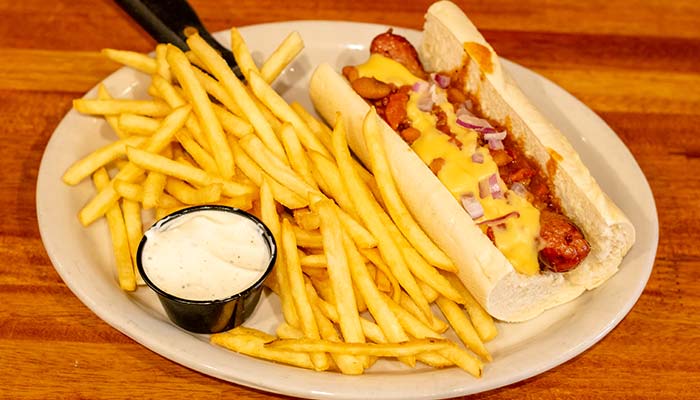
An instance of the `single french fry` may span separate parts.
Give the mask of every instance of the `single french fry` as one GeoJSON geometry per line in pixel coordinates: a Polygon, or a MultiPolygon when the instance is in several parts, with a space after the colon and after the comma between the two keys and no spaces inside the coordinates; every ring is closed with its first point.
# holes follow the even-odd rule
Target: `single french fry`
{"type": "Polygon", "coordinates": [[[126,113],[118,115],[118,125],[121,130],[130,134],[146,136],[151,135],[158,129],[162,121],[157,119],[145,116],[126,113]]]}
{"type": "Polygon", "coordinates": [[[233,175],[235,168],[233,158],[224,133],[220,123],[215,114],[208,96],[197,79],[192,71],[192,67],[183,52],[174,46],[169,46],[167,56],[166,56],[172,72],[183,88],[187,96],[191,99],[194,113],[196,115],[210,147],[219,170],[220,175],[225,179],[230,179],[233,175]]]}
{"type": "Polygon", "coordinates": [[[122,209],[132,261],[136,281],[137,285],[143,285],[145,284],[136,267],[137,263],[136,258],[137,252],[143,233],[143,228],[141,216],[141,207],[138,202],[126,199],[122,199],[122,209]]]}
{"type": "Polygon", "coordinates": [[[133,68],[145,73],[150,74],[156,73],[156,60],[144,54],[131,51],[119,50],[106,48],[102,49],[101,53],[111,60],[116,62],[133,68]]]}
{"type": "MultiPolygon", "coordinates": [[[[176,131],[180,129],[183,125],[190,112],[190,107],[186,106],[174,110],[164,120],[159,128],[142,146],[146,151],[158,153],[168,146],[176,131]]],[[[89,201],[87,205],[80,211],[78,216],[81,223],[85,226],[89,225],[105,213],[108,208],[117,201],[119,197],[114,189],[111,183],[89,201]]],[[[144,170],[129,162],[114,178],[128,181],[132,181],[143,174],[144,170]]]]}
{"type": "Polygon", "coordinates": [[[190,48],[202,61],[210,72],[217,78],[231,98],[234,98],[242,113],[255,129],[255,132],[271,151],[281,160],[285,160],[286,158],[283,147],[271,127],[250,97],[244,86],[232,72],[225,60],[197,34],[189,36],[187,42],[190,48]]]}
{"type": "Polygon", "coordinates": [[[165,187],[166,181],[166,175],[158,172],[150,171],[143,185],[143,195],[142,204],[144,209],[150,209],[156,207],[158,204],[158,200],[161,196],[165,187]]]}
{"type": "Polygon", "coordinates": [[[250,158],[233,137],[229,137],[229,141],[237,166],[243,173],[247,177],[257,186],[260,187],[264,178],[268,181],[275,200],[286,207],[292,209],[302,208],[308,206],[308,199],[297,194],[275,180],[264,172],[262,170],[255,161],[250,158]]]}
{"type": "Polygon", "coordinates": [[[241,71],[248,81],[251,71],[258,73],[258,69],[242,36],[236,27],[232,27],[230,31],[231,45],[231,49],[235,59],[238,64],[241,71]]]}
{"type": "Polygon", "coordinates": [[[75,99],[72,106],[80,113],[92,115],[116,115],[126,113],[130,113],[155,117],[163,117],[167,115],[171,112],[171,108],[166,103],[159,100],[134,100],[114,99],[110,100],[90,99],[75,99]]]}
{"type": "MultiPolygon", "coordinates": [[[[290,286],[286,263],[283,251],[278,251],[278,256],[274,268],[274,275],[280,290],[279,294],[282,307],[282,312],[287,323],[296,328],[300,328],[301,326],[298,314],[295,307],[290,286]]],[[[267,225],[279,246],[282,240],[282,233],[279,218],[272,194],[270,186],[267,179],[263,179],[260,186],[260,213],[262,222],[267,225]]]]}
{"type": "Polygon", "coordinates": [[[308,149],[313,150],[330,157],[330,153],[328,151],[303,121],[282,97],[257,73],[251,72],[249,79],[249,84],[256,97],[263,103],[281,120],[290,123],[294,128],[299,136],[300,142],[308,149]]]}
{"type": "Polygon", "coordinates": [[[378,126],[376,110],[372,107],[363,120],[363,130],[364,140],[368,151],[373,173],[376,180],[387,211],[396,225],[413,247],[432,265],[448,271],[455,272],[456,268],[451,260],[428,236],[413,218],[403,202],[396,186],[384,148],[384,143],[378,126]]]}
{"type": "Polygon", "coordinates": [[[121,157],[126,156],[126,146],[138,146],[145,142],[145,138],[141,137],[134,136],[121,139],[111,143],[96,150],[89,154],[85,157],[71,165],[62,177],[63,182],[70,185],[76,185],[85,178],[89,176],[98,169],[121,157]]]}
{"type": "Polygon", "coordinates": [[[482,341],[487,342],[493,339],[498,333],[493,319],[474,298],[461,281],[455,274],[445,273],[443,274],[452,285],[454,287],[460,292],[465,301],[464,305],[473,325],[482,341]]]}
{"type": "Polygon", "coordinates": [[[432,318],[429,304],[408,267],[400,250],[380,216],[380,208],[361,181],[356,171],[352,166],[351,157],[347,144],[342,119],[338,118],[337,123],[332,135],[333,151],[344,184],[351,195],[351,198],[356,210],[361,210],[360,216],[364,224],[377,240],[379,250],[394,275],[401,285],[409,294],[424,313],[428,319],[432,318]]]}
{"type": "MultiPolygon", "coordinates": [[[[114,131],[119,138],[124,138],[129,135],[121,129],[118,122],[118,116],[114,115],[105,115],[105,119],[110,126],[114,131]]],[[[97,95],[99,100],[111,100],[113,99],[103,83],[100,83],[98,87],[98,93],[97,95]]]]}
{"type": "Polygon", "coordinates": [[[353,290],[348,290],[353,285],[348,264],[348,258],[345,252],[342,227],[332,204],[330,200],[318,202],[317,211],[320,218],[324,252],[327,260],[327,269],[335,297],[335,304],[338,311],[340,328],[346,342],[360,343],[365,341],[360,324],[356,298],[353,290]]]}
{"type": "Polygon", "coordinates": [[[167,175],[172,176],[199,186],[204,186],[218,183],[222,185],[222,193],[230,197],[241,195],[251,194],[254,188],[212,175],[201,169],[182,164],[162,156],[131,147],[127,149],[127,155],[132,163],[142,168],[151,171],[156,171],[167,175]]]}
{"type": "Polygon", "coordinates": [[[301,258],[300,257],[300,261],[302,268],[326,268],[327,264],[327,260],[326,259],[325,254],[313,254],[311,255],[307,255],[301,258]]]}
{"type": "MultiPolygon", "coordinates": [[[[281,246],[284,253],[291,292],[300,322],[300,327],[306,337],[319,340],[320,336],[318,328],[304,284],[304,279],[298,257],[296,240],[290,222],[286,219],[282,219],[282,241],[281,246]]],[[[317,370],[325,370],[329,367],[327,355],[323,352],[313,352],[311,355],[312,362],[317,370]]]]}
{"type": "Polygon", "coordinates": [[[266,348],[302,352],[316,352],[321,351],[331,353],[336,353],[353,355],[357,356],[400,357],[415,356],[421,353],[427,352],[438,351],[450,347],[450,342],[439,339],[416,339],[398,343],[341,343],[324,340],[310,339],[279,339],[266,344],[266,348]]]}
{"type": "Polygon", "coordinates": [[[168,82],[172,82],[172,76],[169,65],[166,60],[167,48],[166,44],[161,43],[156,46],[155,52],[156,56],[155,58],[156,62],[156,73],[163,78],[168,82]]]}
{"type": "Polygon", "coordinates": [[[260,69],[260,76],[268,83],[272,83],[284,69],[297,55],[304,47],[304,44],[302,39],[298,32],[293,32],[288,35],[269,57],[265,61],[260,69]]]}
{"type": "MultiPolygon", "coordinates": [[[[119,284],[122,290],[133,291],[136,287],[136,281],[131,257],[127,232],[122,212],[119,206],[116,202],[107,209],[106,216],[112,241],[112,246],[116,261],[117,273],[119,284]]],[[[104,168],[100,168],[93,175],[93,180],[95,185],[98,190],[104,190],[110,183],[109,176],[104,168]]]]}
{"type": "Polygon", "coordinates": [[[308,354],[304,353],[267,348],[264,341],[257,337],[250,335],[229,335],[226,333],[220,333],[211,335],[210,340],[213,343],[237,352],[255,357],[309,369],[315,369],[311,361],[308,354]]]}
{"type": "Polygon", "coordinates": [[[299,174],[306,182],[314,188],[319,189],[313,177],[310,169],[308,157],[301,144],[293,126],[288,123],[283,124],[279,133],[284,147],[287,153],[287,157],[293,170],[299,174]]]}

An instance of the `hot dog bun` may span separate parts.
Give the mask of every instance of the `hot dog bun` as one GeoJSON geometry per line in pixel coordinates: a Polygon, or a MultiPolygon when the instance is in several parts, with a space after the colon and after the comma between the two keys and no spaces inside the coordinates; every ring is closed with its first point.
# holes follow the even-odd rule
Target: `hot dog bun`
{"type": "MultiPolygon", "coordinates": [[[[554,172],[550,178],[565,214],[578,225],[591,245],[591,253],[577,268],[565,273],[542,272],[533,276],[521,275],[483,233],[449,191],[393,129],[382,121],[381,126],[385,147],[399,190],[411,213],[434,241],[458,265],[460,278],[489,313],[497,319],[514,322],[532,319],[547,309],[574,299],[586,290],[595,288],[613,275],[634,242],[635,233],[633,225],[601,189],[566,138],[536,109],[502,67],[497,55],[465,14],[451,2],[441,1],[432,5],[426,15],[420,57],[428,71],[450,71],[468,63],[465,90],[477,99],[486,117],[510,128],[508,132],[524,145],[524,152],[536,161],[543,171],[554,172]]],[[[334,123],[337,111],[341,113],[347,128],[349,144],[358,157],[368,166],[369,161],[362,134],[362,121],[370,106],[354,91],[347,81],[328,65],[320,65],[313,74],[310,85],[310,95],[318,112],[330,123],[334,123]]]]}

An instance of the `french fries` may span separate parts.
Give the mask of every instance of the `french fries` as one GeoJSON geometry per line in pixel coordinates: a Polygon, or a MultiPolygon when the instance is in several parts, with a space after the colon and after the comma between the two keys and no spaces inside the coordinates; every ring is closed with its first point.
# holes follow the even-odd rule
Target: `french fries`
{"type": "Polygon", "coordinates": [[[268,226],[278,245],[276,265],[265,285],[280,297],[282,322],[276,327],[275,335],[242,326],[211,336],[210,342],[249,356],[309,369],[337,371],[351,375],[361,374],[380,357],[394,358],[411,368],[418,362],[437,368],[456,366],[477,377],[491,356],[484,344],[498,334],[492,318],[480,307],[455,274],[456,267],[415,222],[399,194],[376,123],[378,117],[373,109],[365,118],[363,130],[374,176],[351,156],[341,118],[332,130],[297,103],[289,104],[269,85],[304,47],[298,33],[291,33],[259,68],[255,63],[239,30],[231,29],[232,50],[248,82],[238,80],[218,53],[194,33],[187,41],[192,51],[185,53],[170,45],[157,45],[155,58],[138,53],[108,49],[102,52],[109,58],[151,75],[150,100],[115,100],[102,86],[97,99],[76,99],[73,106],[83,114],[103,116],[115,130],[115,141],[92,152],[72,165],[63,176],[64,183],[74,186],[92,175],[98,192],[79,213],[79,221],[86,226],[105,215],[109,226],[115,258],[117,283],[128,292],[144,283],[135,270],[137,250],[143,231],[151,222],[181,208],[198,204],[225,204],[251,211],[268,226]],[[443,335],[450,326],[459,339],[456,343],[443,335]],[[440,309],[440,318],[432,312],[440,309]]]}

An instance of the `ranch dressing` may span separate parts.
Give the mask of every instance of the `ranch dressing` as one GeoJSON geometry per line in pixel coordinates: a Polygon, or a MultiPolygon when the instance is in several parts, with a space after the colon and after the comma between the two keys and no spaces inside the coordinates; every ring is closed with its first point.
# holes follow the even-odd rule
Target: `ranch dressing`
{"type": "Polygon", "coordinates": [[[202,210],[181,215],[174,219],[157,224],[146,232],[146,242],[142,251],[141,259],[144,270],[149,279],[162,290],[176,297],[191,300],[214,300],[227,298],[250,287],[263,275],[269,263],[271,255],[262,229],[253,221],[243,216],[229,212],[213,210],[202,210]]]}

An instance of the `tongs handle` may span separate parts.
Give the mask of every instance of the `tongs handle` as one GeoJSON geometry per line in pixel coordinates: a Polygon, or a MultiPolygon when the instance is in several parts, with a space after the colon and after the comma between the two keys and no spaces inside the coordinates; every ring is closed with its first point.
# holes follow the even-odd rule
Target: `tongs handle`
{"type": "Polygon", "coordinates": [[[118,5],[126,12],[159,43],[170,43],[185,51],[189,50],[186,41],[186,30],[196,29],[201,37],[222,55],[232,70],[240,79],[244,78],[231,52],[214,39],[206,29],[195,12],[186,0],[114,0],[118,5]]]}

